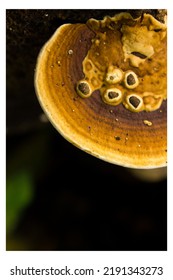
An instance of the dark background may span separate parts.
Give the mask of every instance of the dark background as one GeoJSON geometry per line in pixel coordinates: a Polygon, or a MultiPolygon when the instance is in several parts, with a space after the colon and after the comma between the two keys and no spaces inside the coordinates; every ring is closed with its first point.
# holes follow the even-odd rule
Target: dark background
{"type": "MultiPolygon", "coordinates": [[[[165,170],[156,170],[150,179],[139,177],[139,173],[135,174],[134,170],[104,162],[78,149],[64,139],[46,119],[36,97],[34,86],[34,71],[38,54],[43,45],[60,25],[66,23],[84,22],[91,17],[101,19],[106,15],[112,16],[121,10],[6,10],[6,133],[6,179],[7,183],[6,200],[6,250],[13,250],[128,250],[132,251],[143,250],[167,250],[167,179],[165,170]]],[[[137,16],[146,10],[131,10],[133,15],[137,16]]],[[[159,17],[157,10],[151,10],[152,14],[159,17]]]]}

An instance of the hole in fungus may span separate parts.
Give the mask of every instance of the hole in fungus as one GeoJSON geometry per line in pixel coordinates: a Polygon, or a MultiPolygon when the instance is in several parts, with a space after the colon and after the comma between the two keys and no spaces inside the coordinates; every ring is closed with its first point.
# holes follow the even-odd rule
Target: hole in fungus
{"type": "Polygon", "coordinates": [[[78,89],[82,94],[87,95],[89,94],[90,90],[90,89],[87,83],[82,82],[78,84],[78,89]]]}
{"type": "Polygon", "coordinates": [[[91,94],[91,89],[87,82],[83,81],[80,81],[77,85],[77,90],[80,96],[81,95],[83,97],[89,97],[91,94]]]}
{"type": "Polygon", "coordinates": [[[127,77],[127,81],[128,85],[134,85],[136,82],[135,77],[131,74],[130,73],[127,77]]]}
{"type": "Polygon", "coordinates": [[[147,57],[147,56],[139,52],[132,52],[130,53],[142,59],[146,59],[147,57]]]}
{"type": "Polygon", "coordinates": [[[108,88],[110,89],[106,89],[102,94],[103,101],[107,103],[108,104],[114,105],[118,105],[121,102],[123,94],[122,93],[120,89],[116,88],[108,88]]]}
{"type": "Polygon", "coordinates": [[[106,82],[110,84],[115,84],[121,81],[123,77],[123,73],[122,70],[114,68],[115,67],[111,66],[108,69],[108,71],[106,77],[106,82]]]}
{"type": "Polygon", "coordinates": [[[108,97],[111,99],[117,98],[119,95],[119,93],[118,92],[110,91],[108,93],[108,97]]]}
{"type": "Polygon", "coordinates": [[[154,29],[155,32],[159,32],[163,29],[154,29]]]}
{"type": "Polygon", "coordinates": [[[139,81],[137,75],[132,71],[127,71],[125,74],[124,78],[125,86],[130,89],[133,89],[137,87],[139,83],[139,81]]]}
{"type": "Polygon", "coordinates": [[[129,99],[130,104],[135,108],[137,108],[139,105],[141,101],[135,96],[131,96],[129,99]]]}

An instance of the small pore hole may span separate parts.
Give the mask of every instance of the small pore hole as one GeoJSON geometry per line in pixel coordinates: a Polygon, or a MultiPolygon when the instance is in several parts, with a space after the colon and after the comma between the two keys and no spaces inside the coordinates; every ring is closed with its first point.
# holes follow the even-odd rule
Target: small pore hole
{"type": "Polygon", "coordinates": [[[154,29],[155,32],[160,32],[162,30],[160,29],[154,29]]]}
{"type": "Polygon", "coordinates": [[[108,93],[108,97],[111,99],[116,98],[120,95],[116,92],[112,91],[111,91],[108,93]]]}
{"type": "Polygon", "coordinates": [[[139,105],[141,101],[135,96],[131,96],[129,99],[129,101],[134,108],[137,108],[139,105]]]}
{"type": "Polygon", "coordinates": [[[113,76],[112,76],[110,76],[110,80],[112,80],[113,82],[114,78],[113,76]]]}
{"type": "Polygon", "coordinates": [[[142,59],[146,59],[147,57],[147,56],[139,52],[134,52],[136,51],[130,53],[142,59]]]}
{"type": "Polygon", "coordinates": [[[127,81],[128,85],[133,85],[137,82],[136,81],[134,77],[132,74],[129,74],[127,77],[127,81]]]}
{"type": "Polygon", "coordinates": [[[78,89],[81,93],[82,93],[86,95],[89,94],[90,90],[90,89],[87,83],[81,82],[80,84],[79,82],[78,89]]]}

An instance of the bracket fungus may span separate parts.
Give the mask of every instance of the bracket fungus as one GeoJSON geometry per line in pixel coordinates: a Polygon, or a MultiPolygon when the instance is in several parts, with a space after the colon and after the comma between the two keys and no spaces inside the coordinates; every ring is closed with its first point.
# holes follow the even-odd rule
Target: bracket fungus
{"type": "Polygon", "coordinates": [[[163,21],[160,21],[148,13],[144,13],[135,19],[130,13],[122,12],[112,17],[106,16],[101,20],[91,18],[86,23],[64,24],[58,28],[41,50],[37,62],[35,76],[35,86],[38,99],[49,120],[63,137],[77,147],[94,156],[111,163],[132,168],[154,168],[166,166],[167,124],[167,34],[166,14],[163,21]]]}

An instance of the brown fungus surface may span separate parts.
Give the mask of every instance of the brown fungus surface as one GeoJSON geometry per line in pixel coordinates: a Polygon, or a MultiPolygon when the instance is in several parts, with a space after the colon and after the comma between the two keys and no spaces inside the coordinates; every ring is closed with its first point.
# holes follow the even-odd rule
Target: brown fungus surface
{"type": "Polygon", "coordinates": [[[58,28],[51,38],[43,47],[38,57],[35,75],[35,87],[40,104],[51,122],[62,136],[77,147],[90,154],[108,162],[123,166],[135,168],[152,168],[165,166],[167,158],[166,152],[167,118],[166,83],[166,23],[158,21],[149,14],[145,14],[141,17],[135,19],[128,13],[122,13],[112,17],[106,16],[103,20],[89,19],[86,24],[65,24],[58,28]],[[153,125],[146,125],[145,120],[149,120],[153,125]]]}
{"type": "MultiPolygon", "coordinates": [[[[153,111],[159,108],[162,101],[166,99],[167,94],[166,89],[166,24],[158,21],[149,14],[145,14],[141,17],[134,19],[132,17],[129,13],[121,13],[113,17],[106,17],[102,20],[98,21],[94,19],[88,20],[87,24],[96,34],[95,38],[92,40],[92,44],[83,62],[83,71],[86,79],[90,85],[93,92],[96,90],[105,91],[105,87],[109,89],[110,83],[121,87],[123,97],[121,101],[128,110],[134,111],[127,103],[127,96],[131,94],[131,90],[135,89],[134,93],[143,99],[143,106],[138,106],[135,111],[137,112],[142,110],[153,111]],[[145,98],[146,94],[156,101],[152,103],[145,98]]],[[[103,101],[107,103],[104,98],[103,101]]]]}

